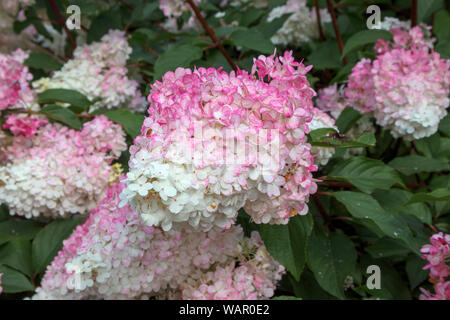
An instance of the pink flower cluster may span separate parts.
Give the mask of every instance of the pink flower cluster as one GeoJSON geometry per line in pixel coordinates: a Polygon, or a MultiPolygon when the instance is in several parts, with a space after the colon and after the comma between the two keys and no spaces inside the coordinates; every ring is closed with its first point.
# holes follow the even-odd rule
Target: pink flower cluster
{"type": "Polygon", "coordinates": [[[28,55],[28,54],[20,49],[17,50],[8,55],[9,54],[0,54],[0,111],[9,108],[27,108],[28,104],[32,103],[34,99],[34,95],[28,83],[32,78],[32,74],[28,72],[28,67],[24,66],[23,64],[28,55]]]}
{"type": "Polygon", "coordinates": [[[35,126],[46,123],[35,118],[29,118],[22,127],[17,127],[17,123],[23,124],[24,118],[16,119],[11,115],[9,124],[13,132],[27,134],[15,136],[9,145],[5,146],[6,164],[0,167],[0,202],[8,205],[11,214],[18,214],[29,218],[41,215],[54,217],[77,213],[86,213],[98,203],[109,183],[109,177],[113,170],[110,165],[112,160],[118,158],[121,152],[126,149],[125,134],[120,125],[114,124],[104,116],[99,116],[86,123],[81,131],[73,130],[58,124],[47,124],[38,128],[35,135],[31,135],[30,122],[35,126]]]}
{"type": "Polygon", "coordinates": [[[349,77],[349,81],[344,94],[349,104],[363,113],[369,113],[374,116],[378,124],[389,129],[394,137],[403,137],[408,140],[417,139],[429,136],[436,132],[440,121],[447,113],[446,109],[450,103],[448,96],[450,92],[450,61],[440,58],[439,54],[433,50],[431,41],[427,40],[421,27],[417,26],[409,30],[392,29],[393,41],[379,40],[375,46],[377,56],[375,60],[363,59],[357,63],[349,77]]]}
{"type": "Polygon", "coordinates": [[[28,116],[24,116],[8,115],[4,124],[3,125],[3,129],[10,130],[14,136],[22,136],[26,138],[32,138],[36,133],[39,127],[46,125],[48,121],[44,118],[40,118],[28,116]]]}
{"type": "Polygon", "coordinates": [[[317,188],[311,173],[317,169],[310,151],[311,147],[306,141],[313,110],[312,99],[315,93],[310,86],[305,74],[312,68],[295,61],[291,52],[286,52],[282,57],[262,56],[255,60],[251,74],[241,70],[229,74],[219,69],[210,68],[188,69],[179,68],[174,72],[167,72],[161,81],[153,84],[148,98],[150,106],[139,136],[135,140],[130,150],[129,172],[126,179],[127,187],[122,194],[123,204],[129,203],[147,225],[162,226],[164,230],[169,230],[173,223],[187,222],[193,226],[207,230],[215,225],[225,229],[233,224],[238,210],[243,207],[256,223],[287,223],[291,216],[308,213],[307,201],[317,188]]]}
{"type": "Polygon", "coordinates": [[[435,293],[434,295],[428,291],[421,288],[422,294],[419,299],[426,300],[450,300],[450,279],[448,278],[450,274],[450,234],[445,234],[441,232],[432,236],[430,240],[431,244],[424,245],[421,250],[423,259],[427,260],[428,264],[424,268],[424,270],[430,270],[430,282],[434,284],[435,293]]]}
{"type": "Polygon", "coordinates": [[[137,214],[128,206],[119,208],[119,195],[125,185],[119,182],[107,190],[106,196],[92,212],[84,224],[77,227],[71,236],[64,242],[64,246],[52,263],[48,267],[42,282],[33,299],[143,299],[151,297],[162,298],[196,298],[200,296],[219,299],[224,298],[249,299],[253,298],[270,298],[277,282],[285,270],[269,256],[258,234],[253,234],[251,238],[244,238],[241,227],[234,227],[228,230],[213,229],[207,232],[198,232],[187,225],[179,231],[172,230],[165,232],[161,229],[143,225],[137,214]]]}

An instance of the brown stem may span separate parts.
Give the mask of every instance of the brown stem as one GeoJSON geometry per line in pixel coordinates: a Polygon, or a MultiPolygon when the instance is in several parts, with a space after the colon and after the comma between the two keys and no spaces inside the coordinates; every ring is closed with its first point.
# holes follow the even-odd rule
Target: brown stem
{"type": "Polygon", "coordinates": [[[321,21],[320,10],[318,2],[318,0],[314,0],[315,9],[316,13],[318,27],[320,39],[322,41],[326,40],[326,38],[323,32],[321,21]]]}
{"type": "Polygon", "coordinates": [[[411,9],[411,27],[413,27],[417,25],[417,12],[418,4],[417,0],[412,0],[411,9]]]}
{"type": "MultiPolygon", "coordinates": [[[[71,44],[71,49],[72,53],[73,51],[76,47],[76,43],[74,38],[72,34],[70,32],[66,25],[65,20],[59,11],[59,10],[54,0],[48,0],[52,9],[55,14],[57,18],[59,23],[65,31],[69,40],[71,44]]],[[[70,55],[71,57],[71,52],[70,55]]]]}
{"type": "MultiPolygon", "coordinates": [[[[330,14],[332,20],[332,24],[335,32],[339,47],[341,54],[343,53],[344,46],[343,42],[339,29],[333,5],[330,0],[327,0],[327,7],[330,14]]],[[[345,66],[348,62],[346,57],[343,57],[343,62],[345,66]]]]}
{"type": "Polygon", "coordinates": [[[218,48],[224,56],[232,68],[236,71],[237,67],[228,53],[220,42],[216,37],[214,31],[209,25],[202,15],[200,11],[193,1],[194,0],[187,0],[188,4],[189,3],[193,10],[198,20],[199,20],[203,27],[214,43],[218,48]]]}

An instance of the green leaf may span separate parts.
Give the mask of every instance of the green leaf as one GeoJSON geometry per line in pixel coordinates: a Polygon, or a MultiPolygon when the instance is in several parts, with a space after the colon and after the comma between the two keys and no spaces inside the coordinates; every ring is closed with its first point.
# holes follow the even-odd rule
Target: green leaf
{"type": "Polygon", "coordinates": [[[259,24],[254,28],[256,29],[267,38],[269,39],[282,27],[286,20],[290,17],[292,13],[289,13],[275,19],[269,22],[265,21],[265,20],[259,24]]]}
{"type": "Polygon", "coordinates": [[[325,147],[336,148],[354,148],[375,146],[376,142],[376,138],[372,132],[364,132],[361,136],[357,138],[352,140],[345,136],[340,134],[332,128],[319,128],[311,131],[308,135],[309,137],[308,142],[313,146],[325,147]]]}
{"type": "Polygon", "coordinates": [[[142,3],[136,8],[132,11],[131,17],[129,23],[136,23],[144,21],[149,18],[154,11],[154,10],[158,8],[159,4],[158,2],[155,2],[151,3],[142,3]]]}
{"type": "Polygon", "coordinates": [[[2,222],[8,220],[9,216],[9,211],[6,205],[4,204],[0,204],[0,222],[2,222]]]}
{"type": "Polygon", "coordinates": [[[189,44],[185,44],[179,46],[173,47],[167,50],[161,55],[157,59],[154,66],[155,73],[154,78],[159,79],[168,71],[174,71],[178,67],[189,67],[192,62],[201,58],[202,56],[202,49],[198,47],[189,44]]]}
{"type": "Polygon", "coordinates": [[[428,271],[422,269],[426,265],[426,261],[420,257],[416,255],[409,255],[406,261],[406,271],[409,281],[411,290],[415,288],[424,281],[428,278],[428,271]]]}
{"type": "Polygon", "coordinates": [[[120,11],[114,7],[110,9],[101,13],[93,19],[91,24],[87,33],[87,42],[91,43],[95,41],[99,41],[102,37],[104,35],[110,30],[118,29],[121,30],[122,28],[122,19],[120,11]]]}
{"type": "Polygon", "coordinates": [[[436,45],[434,49],[440,54],[441,58],[446,59],[450,59],[450,41],[441,41],[436,45]]]}
{"type": "Polygon", "coordinates": [[[441,8],[445,7],[444,0],[427,0],[425,1],[418,1],[418,9],[417,18],[418,22],[425,22],[432,14],[432,13],[441,8]]]}
{"type": "Polygon", "coordinates": [[[373,244],[367,247],[366,250],[373,258],[385,258],[395,256],[402,256],[406,257],[410,251],[409,249],[401,245],[401,242],[395,240],[390,238],[380,238],[373,244]]]}
{"type": "Polygon", "coordinates": [[[49,118],[63,123],[75,129],[81,129],[82,125],[81,122],[73,111],[59,105],[54,104],[52,105],[46,105],[38,112],[45,115],[49,118]]]}
{"type": "Polygon", "coordinates": [[[400,215],[394,212],[384,210],[376,200],[371,196],[363,193],[350,191],[342,191],[333,193],[336,197],[336,199],[344,205],[352,216],[358,219],[370,221],[378,227],[385,235],[394,239],[400,239],[413,251],[417,253],[419,249],[416,240],[414,239],[410,229],[400,215]]]}
{"type": "Polygon", "coordinates": [[[331,233],[328,237],[324,235],[313,235],[308,246],[307,256],[308,266],[314,274],[317,281],[321,287],[329,293],[341,299],[345,299],[344,290],[344,284],[347,276],[354,276],[356,272],[356,266],[357,254],[353,242],[347,236],[342,233],[331,233]]]}
{"type": "Polygon", "coordinates": [[[290,283],[296,296],[303,299],[308,300],[312,299],[315,300],[335,300],[336,298],[324,290],[322,288],[318,283],[313,274],[308,268],[305,268],[301,275],[300,281],[295,281],[292,276],[288,277],[290,283]]]}
{"type": "Polygon", "coordinates": [[[44,272],[46,268],[51,262],[63,245],[63,240],[69,237],[73,230],[81,221],[76,219],[65,219],[63,220],[56,220],[45,226],[36,236],[32,244],[32,264],[34,272],[40,273],[44,272]]]}
{"type": "Polygon", "coordinates": [[[436,133],[431,136],[417,140],[415,142],[415,146],[418,152],[419,152],[427,157],[432,158],[438,158],[440,153],[441,145],[441,139],[440,134],[436,133]]]}
{"type": "Polygon", "coordinates": [[[86,110],[92,103],[86,96],[77,91],[69,89],[57,88],[55,89],[49,89],[43,92],[38,95],[38,103],[56,103],[58,102],[67,103],[74,106],[83,108],[86,110]]]}
{"type": "Polygon", "coordinates": [[[41,69],[47,71],[51,71],[60,69],[62,66],[62,64],[51,56],[49,54],[37,52],[31,52],[29,56],[25,61],[24,64],[27,66],[37,69],[41,69]]]}
{"type": "Polygon", "coordinates": [[[306,261],[306,247],[313,228],[313,220],[311,215],[307,215],[305,216],[296,216],[290,219],[289,223],[286,225],[272,225],[264,224],[258,225],[258,229],[261,236],[267,249],[274,259],[284,266],[298,281],[306,261]]]}
{"type": "Polygon", "coordinates": [[[345,133],[349,131],[354,125],[362,116],[359,112],[354,109],[350,107],[346,107],[341,113],[336,121],[336,125],[340,133],[344,134],[345,133]]]}
{"type": "Polygon", "coordinates": [[[22,272],[31,277],[32,273],[31,256],[31,243],[29,239],[23,238],[15,238],[10,241],[0,248],[0,265],[6,265],[22,272]]]}
{"type": "Polygon", "coordinates": [[[113,110],[103,109],[98,109],[91,113],[96,115],[102,114],[107,116],[110,120],[122,125],[127,134],[129,134],[133,139],[140,134],[140,132],[145,116],[141,114],[134,113],[129,110],[125,109],[117,109],[113,110]]]}
{"type": "Polygon", "coordinates": [[[446,188],[440,188],[428,193],[415,193],[409,200],[406,204],[411,204],[419,202],[438,201],[450,201],[450,189],[446,188]]]}
{"type": "Polygon", "coordinates": [[[395,170],[378,160],[362,157],[353,157],[337,164],[328,176],[329,180],[345,181],[352,184],[360,190],[366,193],[371,193],[376,189],[389,190],[394,185],[398,185],[403,186],[403,183],[400,177],[395,170]]]}
{"type": "Polygon", "coordinates": [[[343,57],[353,50],[361,47],[367,44],[374,43],[379,39],[390,40],[392,39],[392,34],[385,30],[377,30],[373,29],[371,30],[364,30],[357,33],[351,36],[346,42],[341,57],[343,57]]]}
{"type": "Polygon", "coordinates": [[[414,216],[424,223],[431,223],[432,215],[430,210],[425,204],[421,203],[416,203],[410,204],[409,200],[413,197],[412,193],[408,191],[399,189],[392,189],[388,190],[377,190],[374,195],[375,198],[385,210],[391,211],[414,216]]]}
{"type": "Polygon", "coordinates": [[[271,41],[263,36],[257,29],[250,29],[246,30],[238,30],[234,32],[230,35],[230,40],[237,46],[253,50],[264,53],[269,54],[273,53],[274,47],[271,41]]]}
{"type": "Polygon", "coordinates": [[[319,43],[317,46],[307,58],[308,64],[313,64],[314,70],[333,69],[339,69],[343,66],[342,62],[340,58],[340,53],[338,44],[335,39],[331,39],[324,42],[319,43]]]}
{"type": "Polygon", "coordinates": [[[34,221],[30,220],[9,219],[9,220],[0,223],[0,245],[16,237],[23,237],[28,239],[32,239],[37,233],[41,228],[40,224],[34,221]]]}
{"type": "Polygon", "coordinates": [[[389,165],[397,170],[403,174],[409,176],[417,173],[426,172],[437,172],[441,171],[450,170],[450,165],[448,161],[444,160],[435,159],[417,155],[408,155],[410,156],[398,157],[389,162],[389,165]]]}
{"type": "Polygon", "coordinates": [[[9,267],[0,264],[0,274],[2,274],[2,279],[1,284],[4,293],[17,293],[21,292],[34,291],[35,289],[31,283],[26,276],[19,272],[9,267]]]}
{"type": "Polygon", "coordinates": [[[444,9],[435,14],[433,30],[434,35],[435,34],[439,41],[441,41],[450,40],[450,13],[446,10],[444,9]]]}
{"type": "MultiPolygon", "coordinates": [[[[364,288],[367,292],[377,298],[384,299],[396,299],[400,300],[405,299],[411,299],[411,295],[407,287],[402,278],[395,268],[390,265],[386,260],[380,259],[373,259],[367,255],[361,256],[361,270],[363,274],[366,274],[367,268],[370,265],[377,265],[380,269],[381,276],[380,280],[381,284],[380,289],[368,289],[365,285],[364,288]]],[[[367,278],[368,276],[371,274],[367,274],[367,278]]]]}
{"type": "Polygon", "coordinates": [[[440,132],[448,137],[450,137],[450,113],[440,121],[438,129],[439,129],[439,133],[440,132]]]}

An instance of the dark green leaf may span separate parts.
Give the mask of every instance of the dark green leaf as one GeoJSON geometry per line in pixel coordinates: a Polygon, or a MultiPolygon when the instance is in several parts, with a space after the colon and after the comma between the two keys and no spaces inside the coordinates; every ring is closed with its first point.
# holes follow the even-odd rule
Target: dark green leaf
{"type": "Polygon", "coordinates": [[[450,165],[448,161],[444,160],[435,159],[429,158],[423,156],[415,155],[408,155],[410,156],[398,157],[388,163],[389,165],[405,175],[412,175],[417,173],[426,172],[437,172],[441,171],[450,170],[450,165]]]}
{"type": "Polygon", "coordinates": [[[410,204],[409,200],[413,197],[412,193],[405,190],[397,189],[391,189],[389,190],[377,190],[374,195],[375,199],[380,203],[382,207],[389,211],[402,213],[408,215],[414,216],[424,223],[431,223],[432,215],[430,209],[426,205],[422,203],[418,203],[410,204]]]}
{"type": "Polygon", "coordinates": [[[0,223],[0,244],[4,243],[10,240],[15,237],[23,237],[28,239],[32,239],[35,235],[41,228],[40,224],[34,221],[30,220],[10,219],[0,223]]]}
{"type": "Polygon", "coordinates": [[[43,92],[38,95],[38,103],[52,103],[61,102],[70,104],[77,107],[81,107],[87,109],[92,103],[86,96],[75,90],[59,88],[54,89],[49,89],[43,92]]]}
{"type": "Polygon", "coordinates": [[[91,24],[87,33],[87,42],[91,43],[95,41],[99,41],[102,37],[104,35],[110,30],[118,29],[122,29],[122,18],[120,12],[116,7],[111,9],[100,13],[97,17],[93,19],[91,24]]]}
{"type": "Polygon", "coordinates": [[[415,288],[424,281],[428,278],[428,271],[422,269],[426,265],[426,261],[420,257],[416,255],[409,255],[406,261],[406,271],[409,281],[411,290],[415,288]]]}
{"type": "Polygon", "coordinates": [[[173,47],[167,50],[161,55],[157,58],[154,68],[155,72],[154,79],[160,79],[168,71],[174,71],[178,67],[189,67],[192,62],[202,57],[202,49],[196,46],[193,46],[189,44],[184,44],[184,45],[173,47]]]}
{"type": "Polygon", "coordinates": [[[45,115],[49,118],[63,123],[75,129],[81,129],[82,125],[80,121],[74,112],[67,108],[63,107],[59,105],[54,104],[52,105],[47,105],[43,107],[40,111],[40,113],[45,115]]]}
{"type": "Polygon", "coordinates": [[[24,64],[30,67],[38,69],[42,69],[46,71],[51,71],[60,69],[62,66],[62,64],[51,56],[45,53],[33,52],[31,52],[29,56],[25,61],[24,64]]]}
{"type": "Polygon", "coordinates": [[[274,47],[271,41],[263,36],[257,29],[250,29],[246,30],[238,30],[234,32],[230,35],[230,40],[237,46],[257,51],[264,53],[269,54],[273,53],[274,47]]]}
{"type": "Polygon", "coordinates": [[[35,288],[33,286],[26,276],[19,272],[9,267],[0,264],[0,274],[2,274],[2,280],[1,284],[4,293],[17,293],[21,292],[34,291],[35,288]]]}
{"type": "Polygon", "coordinates": [[[342,233],[332,233],[327,237],[324,235],[313,235],[308,245],[307,258],[308,265],[314,274],[317,281],[324,290],[333,295],[341,299],[345,299],[344,288],[345,279],[349,276],[354,277],[356,272],[356,266],[357,254],[353,242],[347,236],[342,233]]]}
{"type": "Polygon", "coordinates": [[[343,65],[340,58],[340,54],[339,47],[335,39],[331,39],[326,41],[319,44],[308,57],[307,60],[308,64],[313,64],[313,70],[334,69],[340,69],[343,65]]]}
{"type": "Polygon", "coordinates": [[[39,231],[32,243],[32,264],[34,272],[41,273],[45,271],[45,269],[51,262],[63,245],[63,240],[69,237],[76,225],[80,223],[82,220],[70,219],[63,220],[57,220],[52,222],[39,231]]]}
{"type": "Polygon", "coordinates": [[[378,160],[362,157],[353,157],[337,164],[328,176],[328,179],[333,180],[349,182],[365,193],[371,193],[376,189],[389,190],[394,185],[403,186],[403,182],[395,170],[378,160]]]}
{"type": "Polygon", "coordinates": [[[32,276],[31,253],[31,243],[29,239],[23,238],[14,238],[0,248],[0,265],[6,265],[22,272],[29,276],[32,276]]]}
{"type": "Polygon", "coordinates": [[[409,249],[401,245],[401,242],[395,240],[390,238],[380,238],[373,244],[367,247],[366,250],[373,258],[385,258],[395,256],[402,256],[406,257],[410,251],[409,249]]]}
{"type": "Polygon", "coordinates": [[[410,204],[419,202],[436,201],[450,201],[450,189],[446,188],[440,188],[428,193],[415,193],[409,200],[406,204],[410,204]]]}
{"type": "Polygon", "coordinates": [[[341,56],[343,57],[353,50],[361,47],[365,45],[371,43],[375,43],[379,39],[392,40],[392,35],[389,31],[372,29],[373,30],[364,30],[357,33],[351,36],[346,42],[344,46],[343,52],[341,56]]]}
{"type": "Polygon", "coordinates": [[[103,114],[107,116],[110,120],[122,125],[127,134],[129,134],[133,139],[140,134],[140,130],[142,126],[145,116],[141,114],[134,113],[129,110],[123,109],[107,110],[109,109],[100,109],[95,111],[91,114],[103,114]]]}
{"type": "Polygon", "coordinates": [[[307,215],[305,216],[297,216],[290,219],[288,225],[272,225],[264,224],[258,225],[259,232],[269,253],[293,275],[295,279],[299,280],[300,276],[305,264],[306,256],[306,248],[313,226],[313,220],[311,215],[307,215]]]}
{"type": "Polygon", "coordinates": [[[435,14],[433,30],[434,35],[435,34],[439,41],[449,41],[450,39],[450,13],[446,10],[444,9],[435,14]]]}
{"type": "Polygon", "coordinates": [[[419,249],[416,239],[414,239],[410,229],[399,214],[394,212],[384,210],[376,200],[369,195],[360,192],[344,191],[334,193],[338,201],[344,204],[347,209],[353,217],[363,220],[367,220],[372,222],[386,235],[394,239],[401,239],[412,250],[417,253],[419,249]]]}
{"type": "Polygon", "coordinates": [[[336,125],[340,133],[344,134],[350,130],[354,125],[362,116],[359,112],[354,109],[350,107],[346,107],[341,113],[336,121],[336,125]]]}

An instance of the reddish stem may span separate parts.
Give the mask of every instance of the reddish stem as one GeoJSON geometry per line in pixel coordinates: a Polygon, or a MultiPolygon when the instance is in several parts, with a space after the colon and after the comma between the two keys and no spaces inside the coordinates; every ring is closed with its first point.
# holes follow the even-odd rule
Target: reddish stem
{"type": "MultiPolygon", "coordinates": [[[[332,20],[332,24],[335,32],[339,47],[341,54],[343,53],[344,46],[343,42],[339,29],[333,5],[330,0],[327,0],[327,7],[330,14],[332,20]]],[[[348,62],[346,57],[343,57],[343,62],[345,66],[348,62]]]]}
{"type": "Polygon", "coordinates": [[[236,71],[237,67],[228,53],[220,42],[216,37],[214,31],[209,25],[202,15],[200,11],[193,1],[194,0],[187,0],[188,4],[189,3],[193,10],[198,20],[199,20],[206,32],[224,56],[232,68],[236,71]]]}
{"type": "Polygon", "coordinates": [[[326,40],[326,38],[323,32],[322,27],[321,21],[320,10],[318,2],[318,0],[314,0],[316,14],[320,39],[322,41],[326,40]]]}
{"type": "Polygon", "coordinates": [[[417,15],[418,9],[417,11],[418,5],[418,4],[417,0],[412,0],[411,9],[411,27],[413,27],[417,25],[417,15]]]}
{"type": "Polygon", "coordinates": [[[71,49],[73,52],[74,48],[75,50],[76,44],[75,40],[73,36],[70,32],[66,25],[65,20],[59,11],[59,10],[54,0],[48,0],[52,9],[55,14],[57,18],[59,23],[65,31],[69,40],[71,44],[71,49]]]}

